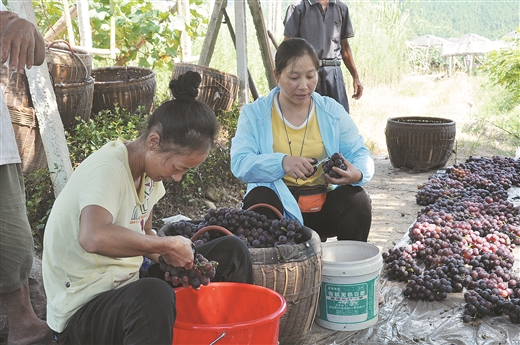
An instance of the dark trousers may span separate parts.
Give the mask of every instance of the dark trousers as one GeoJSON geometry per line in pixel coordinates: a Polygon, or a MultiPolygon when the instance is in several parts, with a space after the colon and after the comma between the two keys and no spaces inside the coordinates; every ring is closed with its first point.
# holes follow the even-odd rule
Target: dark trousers
{"type": "Polygon", "coordinates": [[[349,114],[349,104],[347,96],[345,84],[342,71],[340,66],[322,66],[319,71],[319,81],[316,88],[316,92],[324,96],[328,96],[334,99],[341,104],[349,114]]]}
{"type": "MultiPolygon", "coordinates": [[[[304,225],[312,229],[318,233],[322,241],[326,241],[327,238],[337,236],[337,240],[354,240],[366,242],[370,231],[372,215],[371,199],[367,192],[361,187],[345,185],[328,192],[325,202],[320,212],[312,213],[303,213],[304,225]]],[[[283,208],[282,203],[274,191],[267,187],[255,187],[245,196],[243,209],[246,209],[253,205],[260,203],[267,203],[274,206],[283,214],[283,208]]],[[[263,208],[254,211],[264,214],[269,217],[275,213],[269,214],[266,211],[273,212],[263,208]]],[[[274,215],[271,219],[276,219],[274,215]]]]}
{"type": "MultiPolygon", "coordinates": [[[[126,286],[103,293],[88,302],[72,316],[65,331],[56,335],[60,344],[88,344],[93,345],[138,344],[171,345],[173,340],[173,328],[176,316],[175,301],[175,295],[170,283],[163,280],[164,274],[157,264],[152,264],[138,281],[131,283],[126,286]]],[[[234,236],[225,236],[206,243],[197,247],[198,251],[205,257],[218,262],[215,278],[211,281],[224,281],[228,282],[253,283],[253,274],[252,263],[249,250],[241,240],[234,236]]]]}

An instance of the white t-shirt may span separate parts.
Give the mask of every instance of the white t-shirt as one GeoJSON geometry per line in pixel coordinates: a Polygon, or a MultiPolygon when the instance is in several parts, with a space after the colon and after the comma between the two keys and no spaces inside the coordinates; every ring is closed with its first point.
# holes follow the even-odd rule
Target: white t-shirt
{"type": "Polygon", "coordinates": [[[73,173],[54,204],[45,229],[43,249],[42,270],[44,286],[47,297],[47,322],[53,331],[62,332],[66,326],[69,319],[81,306],[99,294],[125,285],[139,279],[139,269],[143,260],[142,256],[115,258],[86,252],[79,243],[79,220],[82,209],[90,205],[99,205],[112,214],[113,223],[144,234],[144,225],[153,207],[165,193],[163,182],[154,182],[144,173],[140,190],[136,191],[128,160],[128,152],[122,140],[118,140],[106,144],[82,162],[73,173]]]}
{"type": "MultiPolygon", "coordinates": [[[[21,161],[18,149],[16,142],[15,135],[11,122],[10,114],[5,101],[4,94],[4,90],[1,91],[0,98],[0,165],[3,165],[17,163],[21,163],[21,161]]],[[[0,4],[0,11],[6,11],[6,8],[1,1],[0,4]]]]}

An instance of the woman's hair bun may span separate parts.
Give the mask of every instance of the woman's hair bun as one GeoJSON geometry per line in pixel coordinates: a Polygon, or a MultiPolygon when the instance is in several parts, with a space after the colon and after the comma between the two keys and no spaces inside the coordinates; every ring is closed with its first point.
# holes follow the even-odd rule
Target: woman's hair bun
{"type": "Polygon", "coordinates": [[[172,94],[175,99],[182,100],[195,100],[198,95],[198,88],[202,80],[201,76],[198,72],[192,71],[187,71],[187,72],[179,76],[178,79],[172,79],[169,84],[172,94]]]}

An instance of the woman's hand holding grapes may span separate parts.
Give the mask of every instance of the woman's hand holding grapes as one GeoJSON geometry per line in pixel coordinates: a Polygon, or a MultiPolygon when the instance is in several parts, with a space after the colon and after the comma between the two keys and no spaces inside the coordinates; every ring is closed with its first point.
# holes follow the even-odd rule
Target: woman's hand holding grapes
{"type": "Polygon", "coordinates": [[[176,267],[182,267],[190,270],[193,266],[194,258],[194,254],[192,248],[192,244],[191,240],[183,236],[166,236],[163,241],[168,241],[167,246],[171,249],[161,254],[164,259],[166,263],[176,267]]]}

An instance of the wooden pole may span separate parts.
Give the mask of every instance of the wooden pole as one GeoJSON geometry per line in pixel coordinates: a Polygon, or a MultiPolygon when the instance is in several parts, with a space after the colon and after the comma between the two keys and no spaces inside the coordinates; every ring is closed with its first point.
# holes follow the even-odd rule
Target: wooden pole
{"type": "Polygon", "coordinates": [[[90,23],[89,11],[89,7],[88,0],[77,0],[78,14],[78,24],[80,36],[80,46],[84,47],[87,49],[93,48],[92,41],[92,33],[90,23]]]}
{"type": "Polygon", "coordinates": [[[249,103],[249,92],[248,83],[244,82],[247,80],[247,42],[246,9],[245,11],[246,5],[244,1],[234,1],[235,17],[235,25],[237,34],[236,37],[236,45],[237,67],[237,74],[240,79],[239,96],[239,105],[243,105],[249,103]]]}
{"type": "MultiPolygon", "coordinates": [[[[46,61],[40,66],[34,66],[26,72],[28,80],[30,92],[37,118],[38,124],[47,161],[55,196],[59,195],[73,171],[66,142],[63,124],[58,110],[53,86],[50,79],[48,67],[46,61]]],[[[36,19],[31,2],[25,1],[11,0],[9,4],[12,10],[17,13],[20,17],[27,19],[36,25],[36,19]]]]}
{"type": "Polygon", "coordinates": [[[202,66],[209,67],[210,62],[213,54],[216,42],[222,21],[223,15],[225,9],[227,5],[227,0],[217,0],[214,5],[211,17],[209,23],[208,28],[203,44],[199,58],[198,64],[202,66]]]}
{"type": "Polygon", "coordinates": [[[114,0],[110,0],[110,58],[115,60],[116,56],[116,48],[115,21],[115,15],[114,0]]]}
{"type": "MultiPolygon", "coordinates": [[[[66,30],[67,26],[65,16],[66,11],[64,11],[64,15],[49,29],[45,32],[43,36],[46,41],[52,41],[64,31],[66,30]]],[[[77,15],[77,6],[74,5],[70,10],[69,15],[70,21],[72,21],[77,15]]]]}
{"type": "Polygon", "coordinates": [[[68,41],[71,45],[75,45],[74,31],[73,30],[71,18],[70,14],[70,10],[68,2],[68,0],[62,0],[62,2],[64,9],[64,14],[68,35],[68,41]]]}
{"type": "MultiPolygon", "coordinates": [[[[225,9],[222,10],[224,16],[225,22],[226,23],[236,50],[236,36],[230,20],[225,9]]],[[[259,95],[253,80],[250,72],[248,68],[247,70],[248,80],[249,87],[251,91],[254,100],[258,99],[259,95]]]]}
{"type": "Polygon", "coordinates": [[[267,29],[265,25],[265,22],[261,8],[260,1],[258,0],[249,0],[248,2],[253,19],[254,24],[262,58],[265,70],[265,75],[267,79],[268,83],[270,89],[274,88],[277,84],[277,83],[274,77],[274,61],[272,56],[267,33],[267,29]]]}
{"type": "Polygon", "coordinates": [[[191,43],[190,38],[185,29],[185,27],[190,24],[189,0],[177,0],[178,10],[184,26],[181,32],[180,40],[181,56],[181,61],[187,61],[191,59],[191,43]]]}

